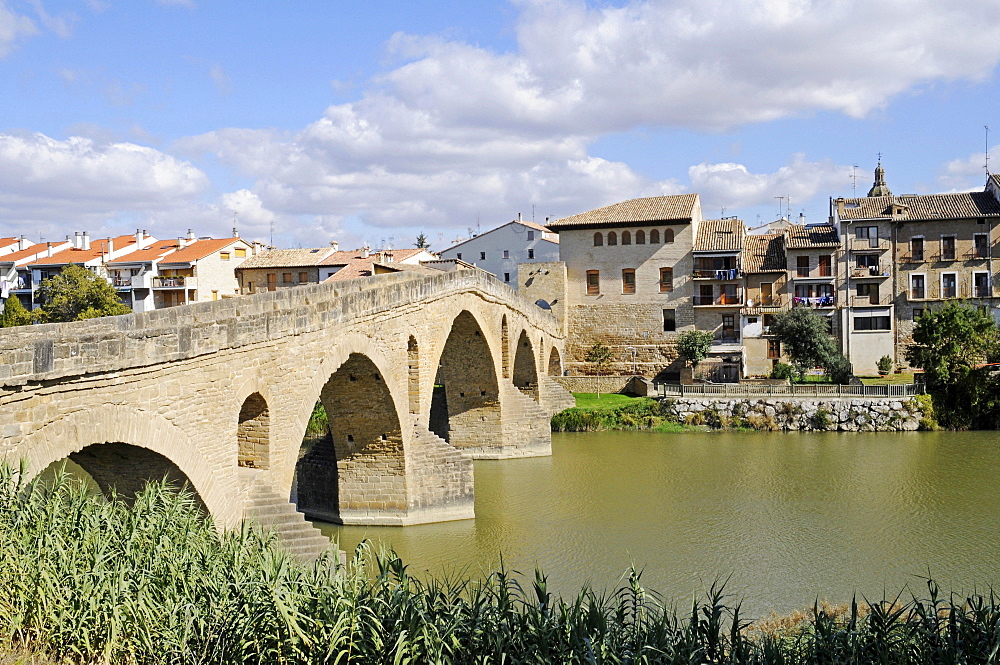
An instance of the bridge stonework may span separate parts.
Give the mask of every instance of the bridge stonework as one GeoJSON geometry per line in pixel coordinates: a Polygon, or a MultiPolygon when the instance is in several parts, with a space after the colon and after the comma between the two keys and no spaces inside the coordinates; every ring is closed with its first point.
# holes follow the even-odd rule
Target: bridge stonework
{"type": "Polygon", "coordinates": [[[473,517],[473,458],[505,458],[551,454],[550,415],[567,404],[568,393],[549,378],[552,358],[566,357],[559,321],[502,283],[479,271],[460,271],[437,276],[387,275],[335,285],[317,285],[111,318],[0,331],[0,457],[12,463],[26,459],[31,477],[67,457],[83,467],[101,488],[132,494],[145,479],[167,477],[187,482],[220,527],[233,527],[263,495],[289,497],[309,516],[343,523],[400,525],[473,517]],[[327,408],[330,435],[304,448],[303,435],[317,400],[327,408]],[[504,359],[518,357],[516,387],[504,359]]]}

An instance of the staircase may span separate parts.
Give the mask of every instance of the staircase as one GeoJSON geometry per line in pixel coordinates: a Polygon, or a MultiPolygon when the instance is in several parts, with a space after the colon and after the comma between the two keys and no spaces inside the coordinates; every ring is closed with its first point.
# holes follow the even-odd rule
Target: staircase
{"type": "Polygon", "coordinates": [[[550,416],[577,405],[573,394],[549,376],[542,376],[539,385],[539,389],[541,396],[541,402],[549,412],[550,416]]]}
{"type": "Polygon", "coordinates": [[[317,529],[307,522],[303,514],[298,512],[294,505],[260,480],[255,480],[247,484],[248,496],[245,514],[245,518],[264,528],[275,532],[286,549],[298,559],[305,562],[315,561],[324,551],[331,547],[331,541],[317,529]]]}
{"type": "Polygon", "coordinates": [[[551,454],[551,417],[539,404],[509,383],[501,383],[501,389],[504,394],[504,406],[501,442],[500,449],[476,454],[481,458],[490,458],[525,457],[551,454]]]}

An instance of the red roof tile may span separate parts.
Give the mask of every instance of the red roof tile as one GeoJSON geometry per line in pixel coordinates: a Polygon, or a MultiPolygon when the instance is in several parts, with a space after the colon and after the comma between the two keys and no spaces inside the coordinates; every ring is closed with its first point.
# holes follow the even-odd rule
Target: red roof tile
{"type": "Polygon", "coordinates": [[[208,256],[233,244],[240,242],[246,242],[236,236],[231,238],[213,239],[206,239],[198,240],[178,251],[169,255],[161,264],[172,264],[188,263],[199,260],[208,256]]]}

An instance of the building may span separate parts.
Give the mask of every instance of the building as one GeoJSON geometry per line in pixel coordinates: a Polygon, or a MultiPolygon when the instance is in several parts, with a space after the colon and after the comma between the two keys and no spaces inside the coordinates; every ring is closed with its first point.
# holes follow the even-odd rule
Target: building
{"type": "Polygon", "coordinates": [[[163,241],[155,240],[147,245],[143,241],[146,236],[144,231],[138,229],[136,233],[137,243],[133,251],[106,262],[106,266],[108,279],[115,288],[123,302],[137,312],[149,311],[156,308],[153,286],[153,278],[159,276],[159,263],[169,255],[176,252],[185,246],[186,240],[181,238],[163,241]]]}
{"type": "Polygon", "coordinates": [[[177,244],[183,246],[159,260],[157,274],[151,277],[154,308],[158,309],[189,303],[210,301],[238,295],[240,290],[235,272],[241,264],[253,256],[254,246],[239,237],[217,239],[207,238],[195,239],[190,231],[187,238],[177,238],[177,244]]]}
{"type": "Polygon", "coordinates": [[[741,310],[741,343],[743,347],[744,375],[755,376],[768,376],[776,363],[780,361],[782,353],[780,343],[769,335],[771,322],[774,315],[788,309],[789,302],[788,285],[788,266],[785,251],[785,233],[766,233],[745,236],[742,256],[745,302],[741,310]]]}
{"type": "Polygon", "coordinates": [[[240,293],[245,295],[265,291],[274,291],[280,288],[288,288],[299,285],[319,283],[319,264],[327,257],[337,252],[336,244],[327,247],[300,249],[272,249],[261,251],[235,269],[240,293]]]}
{"type": "Polygon", "coordinates": [[[518,265],[522,263],[540,263],[560,261],[559,235],[548,228],[530,221],[522,220],[519,215],[518,219],[454,245],[440,252],[441,258],[460,260],[493,274],[516,289],[518,284],[518,265]]]}
{"type": "Polygon", "coordinates": [[[597,341],[611,348],[613,358],[612,371],[679,378],[684,365],[674,350],[677,333],[694,328],[695,315],[692,303],[692,249],[701,217],[700,197],[694,194],[633,199],[551,222],[548,228],[559,234],[560,262],[521,266],[520,289],[529,297],[543,302],[564,319],[567,335],[565,367],[572,374],[590,373],[586,353],[597,341]]]}

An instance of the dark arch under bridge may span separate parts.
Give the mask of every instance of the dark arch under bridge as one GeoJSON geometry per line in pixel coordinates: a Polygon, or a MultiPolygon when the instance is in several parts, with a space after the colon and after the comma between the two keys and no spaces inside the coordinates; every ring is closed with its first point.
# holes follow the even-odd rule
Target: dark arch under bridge
{"type": "Polygon", "coordinates": [[[473,516],[472,459],[534,456],[550,454],[549,417],[568,404],[568,394],[548,377],[556,372],[565,346],[560,326],[553,316],[484,272],[462,271],[434,276],[388,275],[337,285],[319,285],[105,319],[0,331],[0,458],[28,460],[31,475],[64,458],[79,462],[103,490],[115,486],[122,492],[134,492],[141,480],[166,476],[188,483],[208,512],[225,528],[253,515],[277,514],[292,495],[308,515],[345,523],[410,524],[473,516]],[[316,400],[326,406],[330,434],[307,451],[302,448],[303,435],[316,400]]]}

